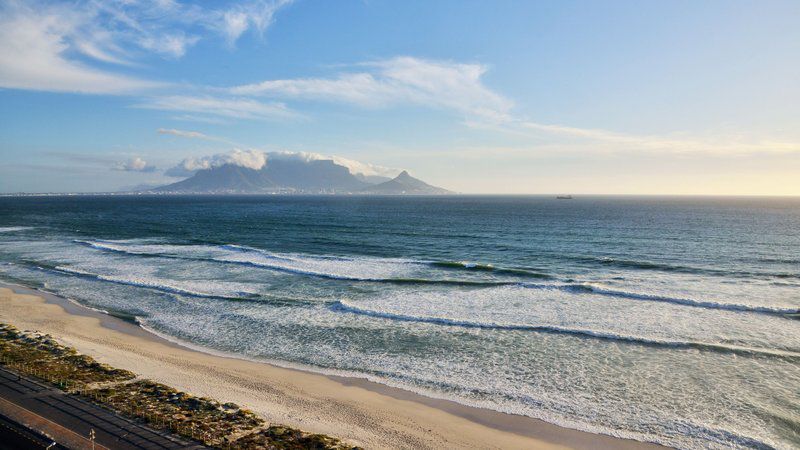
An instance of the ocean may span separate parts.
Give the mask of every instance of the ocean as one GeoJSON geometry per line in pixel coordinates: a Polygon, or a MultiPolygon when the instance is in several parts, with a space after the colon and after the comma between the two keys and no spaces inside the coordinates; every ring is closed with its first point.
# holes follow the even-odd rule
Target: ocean
{"type": "Polygon", "coordinates": [[[570,201],[541,196],[351,197],[323,196],[44,196],[40,197],[0,197],[0,280],[51,291],[87,306],[140,323],[146,329],[191,346],[331,374],[354,376],[469,405],[537,418],[567,427],[684,448],[800,448],[800,198],[578,197],[570,201]]]}

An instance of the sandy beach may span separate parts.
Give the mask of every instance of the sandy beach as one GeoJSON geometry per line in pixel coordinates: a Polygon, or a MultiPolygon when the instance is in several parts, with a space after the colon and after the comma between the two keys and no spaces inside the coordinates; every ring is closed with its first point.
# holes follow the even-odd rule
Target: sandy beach
{"type": "Polygon", "coordinates": [[[35,330],[50,334],[61,342],[112,366],[130,370],[146,378],[169,385],[192,394],[240,404],[263,416],[268,421],[293,426],[308,431],[327,434],[367,448],[471,448],[540,449],[572,448],[577,449],[645,449],[659,446],[567,429],[534,419],[465,406],[454,402],[429,398],[406,391],[355,378],[333,377],[261,363],[210,354],[187,348],[156,336],[129,322],[85,308],[53,295],[13,285],[0,285],[0,321],[25,329],[35,330]]]}

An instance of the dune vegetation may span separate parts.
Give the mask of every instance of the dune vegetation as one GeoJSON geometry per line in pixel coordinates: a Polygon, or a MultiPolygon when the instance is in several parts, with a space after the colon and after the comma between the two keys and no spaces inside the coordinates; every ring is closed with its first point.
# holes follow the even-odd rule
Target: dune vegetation
{"type": "Polygon", "coordinates": [[[209,398],[193,396],[165,385],[137,377],[133,372],[110,367],[57,342],[51,336],[29,331],[21,331],[10,325],[0,323],[0,362],[4,367],[46,382],[70,394],[79,396],[129,417],[145,422],[153,428],[169,430],[181,436],[214,448],[237,449],[356,449],[334,438],[323,435],[307,433],[290,427],[267,423],[253,412],[232,403],[223,403],[209,398]]]}

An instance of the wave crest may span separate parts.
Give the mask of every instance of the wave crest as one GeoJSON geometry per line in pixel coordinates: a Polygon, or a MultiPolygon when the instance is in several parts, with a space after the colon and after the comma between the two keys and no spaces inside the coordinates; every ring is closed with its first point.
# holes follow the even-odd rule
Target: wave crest
{"type": "Polygon", "coordinates": [[[22,226],[11,226],[9,227],[0,227],[0,233],[8,232],[12,232],[29,230],[34,228],[36,227],[22,226]]]}
{"type": "Polygon", "coordinates": [[[449,326],[472,328],[528,331],[575,335],[590,338],[628,342],[637,344],[678,348],[696,349],[710,351],[731,353],[743,355],[776,357],[786,359],[800,361],[800,353],[788,351],[745,347],[714,343],[691,341],[670,340],[623,334],[606,331],[545,324],[521,324],[490,322],[484,322],[451,318],[404,314],[369,309],[340,299],[330,305],[331,310],[398,321],[428,323],[449,326]]]}
{"type": "Polygon", "coordinates": [[[194,297],[232,300],[255,299],[260,295],[256,292],[243,290],[239,291],[231,290],[220,292],[219,288],[227,284],[217,281],[212,284],[201,282],[183,282],[189,286],[183,286],[159,278],[144,276],[125,276],[101,274],[71,267],[59,266],[48,267],[44,266],[37,266],[42,270],[47,270],[63,274],[71,275],[108,282],[125,285],[147,288],[169,293],[194,297]],[[206,292],[196,288],[207,288],[206,292]]]}
{"type": "Polygon", "coordinates": [[[640,301],[662,302],[700,308],[795,316],[800,313],[800,307],[743,304],[712,300],[675,297],[647,293],[618,290],[591,283],[543,283],[525,282],[524,278],[535,278],[550,279],[549,275],[525,269],[499,268],[492,265],[458,261],[426,261],[403,259],[276,253],[257,248],[234,244],[202,245],[136,244],[104,241],[79,241],[75,242],[101,250],[132,255],[183,259],[243,265],[281,272],[337,280],[399,284],[442,285],[473,287],[492,287],[518,285],[526,288],[543,289],[557,289],[579,294],[594,294],[640,301]],[[425,271],[426,266],[458,271],[477,271],[500,275],[500,278],[433,278],[425,271]]]}
{"type": "Polygon", "coordinates": [[[569,289],[603,295],[619,297],[637,300],[663,302],[710,309],[715,309],[784,315],[787,315],[800,313],[800,308],[796,307],[770,306],[730,303],[707,300],[701,300],[686,298],[672,297],[653,294],[624,291],[611,289],[591,284],[581,284],[577,285],[571,285],[569,289]]]}

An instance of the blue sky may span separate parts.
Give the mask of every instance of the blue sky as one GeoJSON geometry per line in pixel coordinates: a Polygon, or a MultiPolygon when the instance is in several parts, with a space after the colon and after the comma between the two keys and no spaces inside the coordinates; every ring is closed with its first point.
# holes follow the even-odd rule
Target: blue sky
{"type": "Polygon", "coordinates": [[[82,1],[54,2],[0,0],[0,192],[100,191],[176,181],[176,169],[193,162],[254,152],[306,152],[360,161],[362,170],[388,174],[401,168],[434,184],[467,193],[800,194],[800,3],[764,1],[579,2],[557,1],[311,1],[182,2],[166,0],[82,1]]]}

